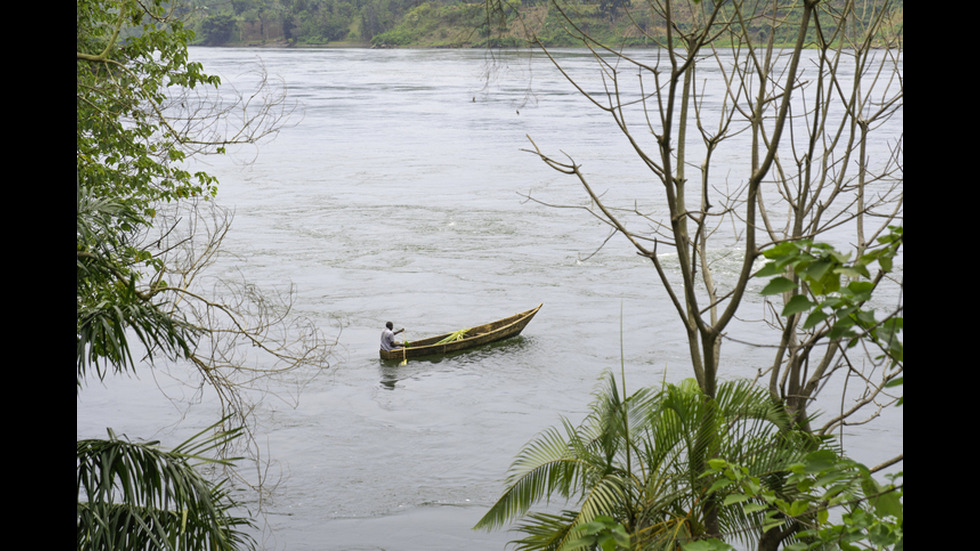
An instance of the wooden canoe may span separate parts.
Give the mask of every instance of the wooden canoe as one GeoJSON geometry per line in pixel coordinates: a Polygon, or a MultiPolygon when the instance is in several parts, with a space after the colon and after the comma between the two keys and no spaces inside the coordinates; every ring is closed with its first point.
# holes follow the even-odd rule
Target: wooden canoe
{"type": "Polygon", "coordinates": [[[448,333],[409,342],[407,347],[394,349],[389,351],[380,350],[380,357],[384,360],[399,360],[417,358],[469,349],[518,335],[531,320],[543,305],[539,305],[533,309],[499,320],[467,329],[460,339],[447,342],[439,343],[455,333],[448,333]]]}

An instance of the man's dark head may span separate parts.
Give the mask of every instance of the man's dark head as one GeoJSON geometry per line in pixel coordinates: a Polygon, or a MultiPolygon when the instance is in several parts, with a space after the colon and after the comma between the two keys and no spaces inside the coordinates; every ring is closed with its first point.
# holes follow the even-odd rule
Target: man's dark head
{"type": "Polygon", "coordinates": [[[389,321],[386,323],[386,327],[389,329],[393,329],[393,323],[389,321]]]}

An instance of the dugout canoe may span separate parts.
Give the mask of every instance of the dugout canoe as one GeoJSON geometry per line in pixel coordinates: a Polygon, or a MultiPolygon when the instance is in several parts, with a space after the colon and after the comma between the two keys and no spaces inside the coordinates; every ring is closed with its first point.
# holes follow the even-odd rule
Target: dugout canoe
{"type": "Polygon", "coordinates": [[[458,340],[440,343],[456,333],[448,333],[418,340],[409,341],[407,347],[394,349],[389,351],[380,350],[380,357],[384,360],[402,360],[442,354],[469,349],[516,336],[524,329],[542,306],[540,303],[537,307],[499,320],[467,329],[458,340]]]}

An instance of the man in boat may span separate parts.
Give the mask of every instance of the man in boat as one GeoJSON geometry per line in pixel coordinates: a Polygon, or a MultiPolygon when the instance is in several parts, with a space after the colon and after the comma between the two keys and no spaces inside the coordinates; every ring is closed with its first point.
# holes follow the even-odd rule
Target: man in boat
{"type": "Polygon", "coordinates": [[[388,351],[394,349],[403,347],[405,343],[395,341],[395,335],[404,331],[404,328],[394,331],[393,330],[393,323],[389,321],[386,323],[386,327],[382,332],[380,345],[382,350],[388,351]]]}

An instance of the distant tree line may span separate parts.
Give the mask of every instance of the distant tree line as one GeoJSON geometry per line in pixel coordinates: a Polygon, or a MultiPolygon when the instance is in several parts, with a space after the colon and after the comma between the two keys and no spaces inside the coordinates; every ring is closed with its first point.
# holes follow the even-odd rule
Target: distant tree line
{"type": "MultiPolygon", "coordinates": [[[[336,42],[370,43],[379,39],[399,45],[426,46],[425,42],[406,44],[400,42],[420,39],[418,35],[397,29],[421,24],[417,20],[423,17],[429,18],[424,24],[430,26],[442,25],[447,27],[473,24],[477,27],[486,27],[487,21],[473,22],[471,18],[454,17],[456,7],[485,14],[484,0],[188,0],[193,6],[191,23],[196,30],[198,43],[215,46],[234,44],[267,44],[312,45],[336,42]],[[393,32],[402,40],[390,40],[389,34],[393,32]],[[424,5],[428,9],[423,13],[419,8],[424,5]]],[[[610,37],[623,32],[626,27],[633,26],[649,33],[664,24],[644,0],[579,0],[561,3],[563,10],[571,6],[572,17],[582,17],[593,33],[608,32],[610,37]]],[[[521,10],[552,3],[554,0],[519,0],[507,3],[509,8],[521,10]]],[[[779,1],[781,14],[791,13],[793,4],[802,9],[800,0],[779,1]]],[[[840,0],[829,0],[820,6],[830,14],[837,12],[840,0]]],[[[776,26],[774,40],[778,44],[792,41],[792,35],[778,36],[783,27],[776,26]]],[[[764,33],[775,32],[772,26],[759,24],[757,39],[765,40],[764,33]]],[[[755,15],[762,24],[769,19],[764,10],[755,15]]],[[[903,8],[903,0],[893,4],[900,12],[903,8]]],[[[537,38],[542,39],[548,36],[539,32],[537,38]]]]}
{"type": "MultiPolygon", "coordinates": [[[[369,43],[372,38],[395,29],[411,11],[424,4],[439,7],[457,5],[474,6],[483,3],[455,0],[189,0],[195,4],[193,20],[199,43],[216,46],[239,43],[266,43],[280,41],[292,44],[320,44],[343,41],[369,43]]],[[[609,18],[619,14],[630,5],[630,0],[584,0],[581,4],[594,5],[599,14],[609,18]]],[[[522,0],[519,5],[527,7],[546,3],[550,0],[522,0]]]]}
{"type": "MultiPolygon", "coordinates": [[[[422,0],[195,0],[198,5],[194,17],[200,43],[212,45],[282,41],[293,44],[320,44],[339,41],[368,42],[374,36],[394,28],[410,10],[422,4],[422,0]]],[[[455,2],[436,1],[441,5],[455,2]]]]}

